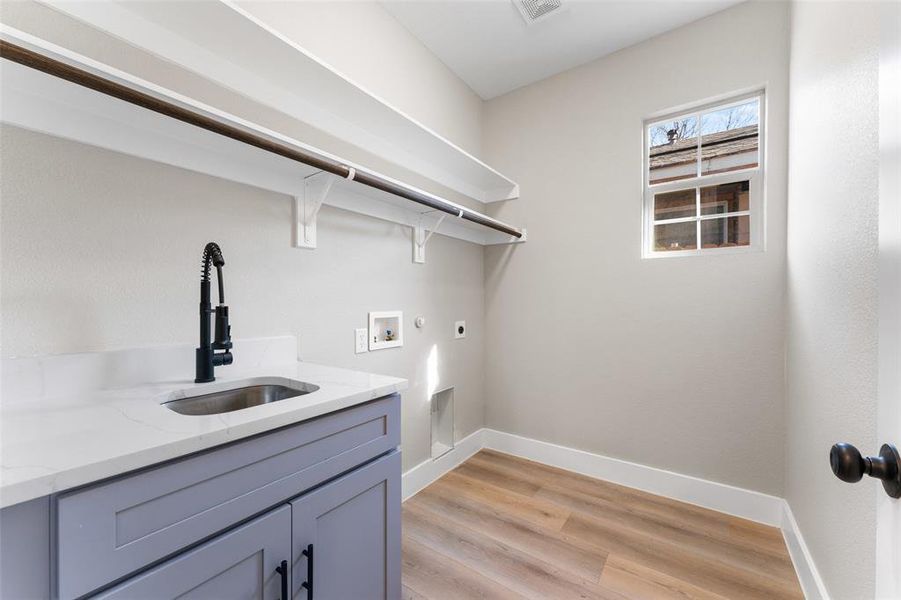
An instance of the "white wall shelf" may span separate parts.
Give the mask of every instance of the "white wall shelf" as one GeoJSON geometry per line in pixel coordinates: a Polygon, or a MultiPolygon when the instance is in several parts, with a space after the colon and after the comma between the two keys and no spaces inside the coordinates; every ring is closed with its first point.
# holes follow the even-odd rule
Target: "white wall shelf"
{"type": "Polygon", "coordinates": [[[437,233],[483,245],[525,242],[524,231],[462,206],[321,151],[306,144],[195,101],[9,27],[0,25],[0,40],[70,67],[124,89],[183,110],[211,124],[251,136],[257,146],[183,121],[10,60],[2,60],[0,95],[0,120],[5,123],[289,195],[295,197],[295,246],[316,247],[315,224],[321,203],[417,228],[435,212],[435,207],[452,214],[441,225],[437,233]],[[301,153],[325,165],[339,166],[344,178],[288,157],[293,152],[301,153]],[[521,238],[490,228],[497,227],[522,234],[521,238]]]}
{"type": "Polygon", "coordinates": [[[520,195],[517,184],[445,138],[356,84],[288,38],[229,0],[178,3],[156,2],[43,0],[55,9],[252,99],[317,128],[478,201],[489,202],[513,199],[520,195]]]}

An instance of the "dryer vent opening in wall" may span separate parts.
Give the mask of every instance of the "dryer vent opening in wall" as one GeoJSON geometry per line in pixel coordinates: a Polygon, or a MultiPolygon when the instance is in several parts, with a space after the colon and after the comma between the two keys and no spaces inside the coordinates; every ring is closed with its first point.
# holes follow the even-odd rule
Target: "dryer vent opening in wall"
{"type": "Polygon", "coordinates": [[[531,25],[561,12],[562,12],[562,0],[513,0],[514,4],[527,24],[531,25]]]}
{"type": "Polygon", "coordinates": [[[431,458],[436,459],[453,449],[454,445],[454,388],[450,387],[435,393],[431,396],[431,458]]]}

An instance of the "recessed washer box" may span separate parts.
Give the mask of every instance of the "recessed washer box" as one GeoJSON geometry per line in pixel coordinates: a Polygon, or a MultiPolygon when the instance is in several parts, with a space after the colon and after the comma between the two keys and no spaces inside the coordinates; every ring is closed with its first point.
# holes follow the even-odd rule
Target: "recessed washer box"
{"type": "Polygon", "coordinates": [[[403,315],[402,311],[378,311],[369,313],[369,351],[383,349],[403,346],[403,315]]]}

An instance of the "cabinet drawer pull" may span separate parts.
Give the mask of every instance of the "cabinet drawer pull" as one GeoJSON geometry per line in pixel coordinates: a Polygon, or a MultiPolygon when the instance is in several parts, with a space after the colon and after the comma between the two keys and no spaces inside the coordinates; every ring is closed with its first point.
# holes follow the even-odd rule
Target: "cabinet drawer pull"
{"type": "Polygon", "coordinates": [[[307,600],[313,600],[314,557],[313,544],[309,544],[306,549],[302,551],[302,554],[307,557],[307,579],[300,586],[308,590],[307,600]]]}
{"type": "Polygon", "coordinates": [[[275,569],[277,573],[279,573],[281,580],[281,596],[279,600],[289,600],[288,589],[288,564],[287,560],[283,560],[277,568],[275,569]]]}

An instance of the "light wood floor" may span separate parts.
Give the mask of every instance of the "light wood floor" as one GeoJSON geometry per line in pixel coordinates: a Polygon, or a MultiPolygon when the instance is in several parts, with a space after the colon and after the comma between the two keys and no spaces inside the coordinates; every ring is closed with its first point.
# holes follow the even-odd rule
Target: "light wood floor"
{"type": "Polygon", "coordinates": [[[482,451],[403,504],[403,590],[405,600],[433,600],[481,598],[502,599],[643,599],[804,598],[778,529],[491,451],[482,451]]]}

